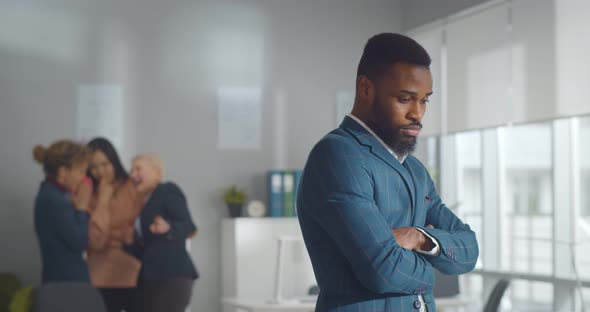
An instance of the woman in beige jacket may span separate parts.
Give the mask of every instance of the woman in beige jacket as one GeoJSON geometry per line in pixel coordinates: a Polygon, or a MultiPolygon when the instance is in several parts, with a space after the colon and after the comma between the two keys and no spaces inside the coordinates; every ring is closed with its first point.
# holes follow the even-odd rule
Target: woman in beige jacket
{"type": "Polygon", "coordinates": [[[109,312],[137,312],[141,311],[141,292],[137,290],[137,282],[141,264],[139,260],[125,251],[124,246],[133,242],[133,223],[141,211],[142,203],[132,182],[124,169],[112,144],[104,138],[96,138],[89,142],[88,146],[92,153],[89,169],[89,174],[93,182],[94,188],[93,197],[91,205],[91,217],[89,229],[88,267],[92,284],[101,291],[109,312]]]}

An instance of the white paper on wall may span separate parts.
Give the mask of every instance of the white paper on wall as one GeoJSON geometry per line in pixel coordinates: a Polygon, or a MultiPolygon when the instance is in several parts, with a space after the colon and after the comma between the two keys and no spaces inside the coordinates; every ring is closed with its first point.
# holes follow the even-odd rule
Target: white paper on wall
{"type": "Polygon", "coordinates": [[[257,87],[222,87],[218,89],[217,97],[218,103],[218,134],[217,147],[221,150],[256,150],[261,148],[261,124],[262,118],[261,89],[257,87]]]}
{"type": "Polygon", "coordinates": [[[80,85],[78,89],[77,133],[77,138],[84,142],[98,136],[106,137],[119,149],[121,148],[123,135],[123,115],[122,88],[117,85],[80,85]]]}

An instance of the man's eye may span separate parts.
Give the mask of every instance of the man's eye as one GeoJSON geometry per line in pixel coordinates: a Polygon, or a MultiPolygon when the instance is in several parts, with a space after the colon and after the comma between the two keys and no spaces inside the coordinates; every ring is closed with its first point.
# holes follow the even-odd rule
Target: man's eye
{"type": "Polygon", "coordinates": [[[399,98],[399,102],[404,103],[408,103],[412,100],[409,98],[399,98]]]}

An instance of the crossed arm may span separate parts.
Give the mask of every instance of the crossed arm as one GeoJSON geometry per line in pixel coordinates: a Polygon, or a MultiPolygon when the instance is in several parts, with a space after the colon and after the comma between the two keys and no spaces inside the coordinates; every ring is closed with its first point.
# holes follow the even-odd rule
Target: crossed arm
{"type": "Polygon", "coordinates": [[[437,269],[443,273],[453,275],[461,274],[469,272],[473,270],[476,264],[479,255],[479,251],[475,233],[471,230],[469,226],[461,221],[441,200],[435,189],[433,181],[429,178],[429,191],[430,205],[427,212],[426,223],[433,226],[421,229],[435,238],[440,245],[440,255],[437,257],[429,256],[425,256],[428,261],[437,269]]]}
{"type": "Polygon", "coordinates": [[[312,172],[308,190],[303,190],[304,199],[306,191],[311,193],[314,201],[320,203],[309,212],[330,236],[350,263],[354,274],[365,287],[377,293],[394,293],[417,294],[431,291],[434,283],[434,267],[446,274],[460,274],[472,270],[478,255],[477,243],[475,239],[475,234],[444,205],[436,193],[433,183],[429,180],[429,197],[432,199],[428,208],[426,222],[435,228],[427,227],[418,229],[411,227],[391,229],[373,199],[373,180],[365,165],[366,159],[356,147],[345,141],[332,140],[328,143],[320,144],[313,151],[306,169],[312,172]],[[419,250],[428,251],[432,249],[434,243],[423,231],[435,239],[439,246],[441,252],[435,256],[414,252],[419,250]]]}
{"type": "Polygon", "coordinates": [[[309,201],[312,206],[306,211],[328,234],[348,261],[357,279],[368,289],[376,293],[418,294],[432,291],[434,283],[434,274],[432,266],[424,257],[402,246],[395,238],[389,225],[382,215],[373,198],[373,180],[365,165],[366,158],[357,148],[346,141],[333,140],[318,144],[312,153],[306,169],[309,175],[302,191],[304,201],[309,201]]]}
{"type": "Polygon", "coordinates": [[[433,241],[422,233],[426,233],[435,240],[439,247],[439,253],[435,256],[422,253],[431,264],[438,270],[446,274],[453,275],[461,274],[469,272],[474,269],[476,263],[479,255],[478,245],[475,234],[468,225],[462,222],[442,201],[436,191],[433,180],[429,178],[427,184],[429,203],[427,207],[426,227],[420,228],[420,234],[415,233],[417,228],[407,228],[407,227],[391,230],[399,244],[408,249],[422,251],[431,249],[433,245],[427,244],[433,241]],[[412,235],[405,233],[414,233],[412,235]]]}

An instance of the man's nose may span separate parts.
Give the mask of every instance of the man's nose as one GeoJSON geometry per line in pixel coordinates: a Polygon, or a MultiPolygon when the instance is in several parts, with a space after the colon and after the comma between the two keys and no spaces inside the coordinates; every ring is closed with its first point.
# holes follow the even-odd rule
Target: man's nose
{"type": "Polygon", "coordinates": [[[425,112],[424,106],[420,104],[417,100],[416,102],[413,102],[409,110],[407,115],[408,119],[412,120],[413,121],[420,122],[425,112]]]}

